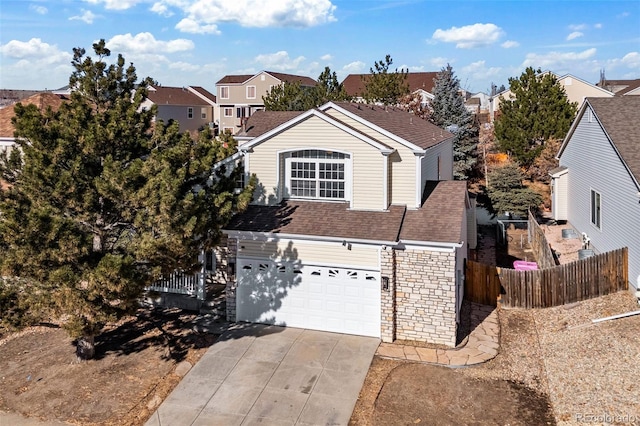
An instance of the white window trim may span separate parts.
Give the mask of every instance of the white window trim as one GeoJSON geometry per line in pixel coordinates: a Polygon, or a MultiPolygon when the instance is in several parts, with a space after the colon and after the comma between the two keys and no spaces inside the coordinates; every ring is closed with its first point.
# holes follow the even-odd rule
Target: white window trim
{"type": "Polygon", "coordinates": [[[232,107],[223,107],[223,111],[224,117],[232,118],[234,115],[234,108],[232,107]],[[228,114],[227,115],[227,110],[230,113],[228,114]]]}
{"type": "Polygon", "coordinates": [[[207,119],[207,108],[205,107],[201,107],[201,119],[207,119]]]}
{"type": "Polygon", "coordinates": [[[351,208],[352,203],[353,185],[353,176],[352,161],[353,155],[351,152],[323,147],[303,147],[300,148],[285,150],[277,152],[277,188],[282,188],[282,192],[278,198],[281,199],[286,198],[298,200],[304,200],[326,202],[349,202],[351,208]],[[340,199],[332,198],[322,198],[318,196],[314,197],[296,197],[292,196],[289,190],[290,186],[290,162],[293,160],[325,160],[325,159],[316,159],[294,158],[289,155],[292,153],[307,150],[314,150],[335,152],[345,154],[349,158],[341,159],[328,159],[324,162],[344,162],[345,166],[344,170],[345,182],[345,197],[340,199]],[[284,167],[284,176],[281,175],[281,167],[284,167]],[[281,177],[284,177],[284,182],[280,182],[281,177]]]}
{"type": "Polygon", "coordinates": [[[598,230],[602,230],[602,198],[601,193],[591,187],[590,190],[589,206],[590,214],[590,224],[598,230]],[[597,213],[596,222],[594,222],[594,217],[596,212],[594,212],[594,195],[596,196],[597,202],[597,213]]]}
{"type": "Polygon", "coordinates": [[[234,127],[230,126],[224,126],[222,130],[224,132],[226,132],[226,130],[229,130],[232,135],[234,134],[234,129],[235,131],[234,127]]]}
{"type": "Polygon", "coordinates": [[[220,98],[223,99],[229,99],[230,97],[230,93],[229,86],[221,86],[220,89],[220,98]],[[226,89],[226,93],[227,97],[223,96],[223,94],[226,89]]]}
{"type": "Polygon", "coordinates": [[[249,99],[256,99],[257,93],[257,89],[255,85],[250,85],[252,86],[246,86],[246,98],[249,99]],[[253,96],[249,96],[249,89],[253,88],[253,96]]]}

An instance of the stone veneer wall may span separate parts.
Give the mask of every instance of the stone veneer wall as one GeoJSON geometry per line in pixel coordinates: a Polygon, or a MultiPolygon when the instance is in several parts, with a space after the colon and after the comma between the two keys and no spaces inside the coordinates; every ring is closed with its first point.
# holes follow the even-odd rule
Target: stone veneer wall
{"type": "Polygon", "coordinates": [[[395,340],[396,330],[396,321],[395,314],[396,310],[395,291],[396,286],[395,267],[395,250],[391,249],[384,249],[380,251],[381,277],[385,277],[389,279],[389,291],[381,290],[381,340],[387,343],[391,343],[395,340]]]}
{"type": "MultiPolygon", "coordinates": [[[[396,258],[395,279],[395,338],[399,340],[408,340],[421,341],[455,347],[457,326],[456,319],[456,293],[455,272],[456,264],[455,252],[445,252],[421,250],[399,250],[394,253],[396,258]]],[[[385,318],[383,301],[383,324],[385,318]]]]}
{"type": "Polygon", "coordinates": [[[225,292],[226,296],[226,311],[227,321],[234,322],[236,321],[236,293],[237,281],[236,270],[235,270],[237,262],[237,239],[228,237],[226,246],[227,260],[227,265],[232,262],[233,266],[233,272],[231,276],[227,276],[225,292]]]}

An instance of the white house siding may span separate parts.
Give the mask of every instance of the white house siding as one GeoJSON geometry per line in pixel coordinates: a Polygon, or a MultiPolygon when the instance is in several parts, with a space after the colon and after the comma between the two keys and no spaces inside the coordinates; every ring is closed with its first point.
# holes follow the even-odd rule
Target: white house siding
{"type": "Polygon", "coordinates": [[[259,204],[276,204],[281,201],[282,191],[284,183],[282,179],[278,177],[277,164],[282,171],[285,165],[278,153],[285,150],[317,148],[331,150],[338,150],[350,153],[352,165],[352,199],[351,208],[355,209],[376,210],[384,210],[383,178],[384,158],[378,149],[317,117],[310,118],[254,147],[249,156],[249,172],[257,175],[259,184],[253,201],[259,204]]]}
{"type": "Polygon", "coordinates": [[[337,266],[379,270],[379,247],[352,244],[350,249],[339,242],[321,242],[290,239],[282,239],[284,240],[271,241],[239,240],[237,250],[237,256],[247,258],[268,258],[272,260],[298,263],[303,264],[327,266],[337,266]]]}
{"type": "Polygon", "coordinates": [[[324,112],[334,117],[354,128],[396,150],[397,151],[389,156],[389,167],[388,172],[390,181],[389,204],[404,204],[412,207],[416,207],[416,162],[415,155],[410,149],[394,140],[347,116],[334,109],[329,109],[324,112]]]}
{"type": "Polygon", "coordinates": [[[568,219],[567,209],[568,199],[568,173],[565,173],[553,178],[551,183],[552,187],[552,214],[554,219],[563,221],[568,219]]]}
{"type": "Polygon", "coordinates": [[[640,207],[637,188],[623,164],[608,140],[598,121],[588,122],[589,115],[587,110],[576,128],[560,159],[560,165],[568,168],[568,204],[567,217],[570,223],[580,232],[586,232],[591,241],[592,247],[598,252],[605,252],[625,246],[629,248],[629,278],[633,286],[637,285],[640,274],[640,207]],[[592,225],[590,219],[590,192],[592,188],[601,194],[601,231],[592,225]]]}

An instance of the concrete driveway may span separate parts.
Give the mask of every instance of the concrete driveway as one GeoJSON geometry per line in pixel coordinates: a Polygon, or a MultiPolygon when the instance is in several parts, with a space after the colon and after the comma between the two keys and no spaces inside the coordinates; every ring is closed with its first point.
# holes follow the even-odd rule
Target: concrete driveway
{"type": "Polygon", "coordinates": [[[182,380],[147,422],[145,426],[180,425],[347,425],[374,354],[380,339],[292,328],[247,324],[235,326],[224,333],[182,380]]]}

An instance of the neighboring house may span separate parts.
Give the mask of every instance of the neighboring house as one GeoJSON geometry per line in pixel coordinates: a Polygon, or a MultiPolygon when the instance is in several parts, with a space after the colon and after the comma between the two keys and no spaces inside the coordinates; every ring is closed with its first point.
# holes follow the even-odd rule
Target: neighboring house
{"type": "Polygon", "coordinates": [[[148,98],[142,103],[142,108],[150,108],[154,103],[157,107],[156,119],[161,119],[166,123],[172,119],[179,123],[181,132],[189,132],[194,133],[205,127],[210,127],[213,129],[215,125],[216,97],[212,94],[201,87],[194,86],[180,87],[150,86],[148,89],[148,98]]]}
{"type": "Polygon", "coordinates": [[[596,84],[600,87],[612,92],[617,96],[632,95],[640,95],[640,79],[626,80],[609,80],[603,79],[600,83],[596,84]]]}
{"type": "MultiPolygon", "coordinates": [[[[586,97],[601,97],[606,98],[614,96],[614,93],[610,91],[581,79],[570,74],[559,76],[556,74],[549,71],[541,73],[543,74],[551,73],[555,76],[558,82],[565,90],[569,102],[576,102],[579,109],[586,97]]],[[[514,100],[515,96],[508,88],[506,90],[497,94],[490,98],[489,105],[490,116],[492,121],[496,119],[499,115],[501,100],[514,100]]]]}
{"type": "MultiPolygon", "coordinates": [[[[15,144],[15,136],[14,138],[15,127],[10,120],[15,116],[14,109],[15,103],[0,109],[0,152],[6,151],[10,152],[15,144]]],[[[44,111],[50,106],[54,111],[58,109],[63,102],[67,99],[65,96],[58,95],[48,92],[42,92],[30,96],[24,99],[18,101],[24,105],[35,104],[40,110],[44,111]]]]}
{"type": "Polygon", "coordinates": [[[555,220],[567,220],[578,232],[586,234],[591,248],[600,253],[627,246],[629,250],[629,279],[636,290],[640,284],[640,125],[640,96],[621,96],[612,98],[587,98],[563,143],[558,154],[560,167],[552,171],[552,209],[555,220]]]}
{"type": "Polygon", "coordinates": [[[216,116],[219,121],[220,132],[227,131],[234,135],[242,131],[242,124],[254,113],[264,109],[263,97],[275,86],[287,83],[300,83],[302,87],[316,87],[316,81],[309,77],[266,71],[262,71],[253,75],[228,75],[219,80],[216,84],[216,89],[218,104],[218,112],[216,116]]]}
{"type": "MultiPolygon", "coordinates": [[[[437,76],[437,72],[411,72],[407,74],[407,81],[411,93],[416,93],[421,96],[423,105],[430,103],[434,99],[433,90],[435,83],[434,81],[437,76]]],[[[362,102],[367,80],[371,77],[371,74],[349,74],[342,82],[344,89],[349,96],[353,97],[355,102],[362,102]]]]}
{"type": "Polygon", "coordinates": [[[475,248],[476,224],[467,217],[472,208],[465,181],[453,181],[453,135],[426,121],[394,108],[342,102],[330,102],[318,108],[304,112],[257,112],[247,121],[238,154],[232,159],[242,161],[246,174],[256,174],[258,181],[253,203],[245,212],[235,217],[223,232],[228,236],[219,261],[220,269],[227,271],[227,314],[229,320],[268,323],[336,332],[378,337],[387,342],[397,339],[421,341],[454,346],[463,292],[464,264],[469,248],[475,248]]]}

